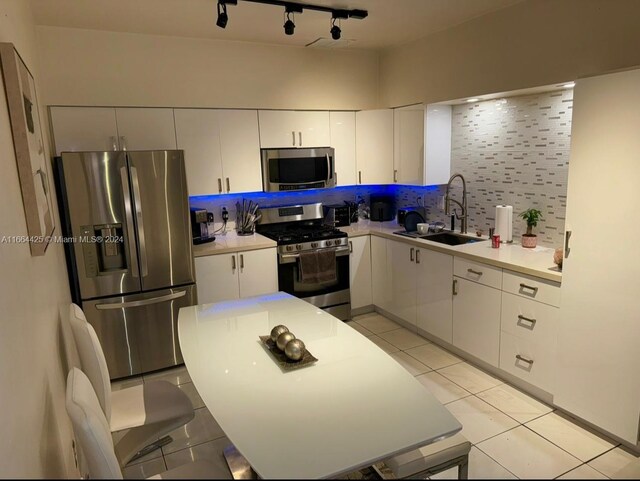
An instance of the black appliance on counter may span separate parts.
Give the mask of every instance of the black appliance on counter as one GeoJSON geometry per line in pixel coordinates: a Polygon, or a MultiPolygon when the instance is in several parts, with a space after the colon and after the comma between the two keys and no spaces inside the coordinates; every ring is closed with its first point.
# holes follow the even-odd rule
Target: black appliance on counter
{"type": "Polygon", "coordinates": [[[212,212],[208,212],[207,210],[195,207],[190,207],[190,213],[192,236],[193,244],[196,245],[214,241],[216,237],[209,233],[209,226],[214,224],[214,217],[212,212]]]}
{"type": "Polygon", "coordinates": [[[347,320],[351,318],[349,265],[350,259],[350,252],[347,234],[331,226],[323,225],[323,208],[321,203],[264,208],[260,210],[261,218],[256,228],[257,232],[277,242],[278,262],[278,289],[303,299],[342,320],[347,320]],[[335,275],[329,280],[309,282],[302,279],[300,258],[311,253],[317,253],[324,256],[335,256],[335,275]]]}
{"type": "Polygon", "coordinates": [[[323,211],[325,219],[333,219],[333,225],[336,227],[349,226],[351,222],[351,211],[349,205],[345,204],[336,204],[332,205],[323,205],[323,211]]]}
{"type": "Polygon", "coordinates": [[[394,197],[390,195],[380,195],[372,194],[370,197],[370,219],[373,221],[390,221],[394,219],[396,214],[394,197]]]}

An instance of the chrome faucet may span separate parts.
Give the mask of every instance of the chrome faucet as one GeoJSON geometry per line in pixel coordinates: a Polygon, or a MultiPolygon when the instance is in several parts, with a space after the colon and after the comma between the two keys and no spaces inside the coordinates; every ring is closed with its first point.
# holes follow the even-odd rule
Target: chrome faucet
{"type": "Polygon", "coordinates": [[[458,214],[457,209],[453,210],[455,217],[462,220],[461,225],[461,234],[467,234],[467,220],[468,216],[467,207],[467,197],[466,182],[464,178],[461,174],[453,174],[450,178],[446,186],[445,203],[445,215],[451,215],[451,209],[450,204],[452,202],[458,205],[462,211],[460,215],[458,214]],[[450,189],[452,182],[457,176],[462,180],[463,190],[463,196],[462,203],[450,198],[450,189]]]}

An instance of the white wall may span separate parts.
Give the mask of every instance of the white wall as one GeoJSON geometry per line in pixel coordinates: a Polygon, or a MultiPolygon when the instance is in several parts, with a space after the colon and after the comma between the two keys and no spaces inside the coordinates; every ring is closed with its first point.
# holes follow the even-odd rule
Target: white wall
{"type": "Polygon", "coordinates": [[[41,61],[45,103],[61,105],[114,105],[326,109],[362,109],[376,107],[378,87],[378,56],[376,52],[317,49],[198,39],[39,26],[37,30],[41,61]]]}
{"type": "Polygon", "coordinates": [[[640,17],[640,2],[636,0],[526,0],[511,7],[500,10],[417,41],[383,51],[380,58],[380,100],[382,106],[399,106],[423,101],[427,103],[557,83],[611,70],[640,65],[640,29],[637,22],[640,17]]]}
{"type": "MultiPolygon", "coordinates": [[[[61,355],[59,308],[67,306],[70,299],[62,245],[51,245],[44,257],[31,257],[28,244],[0,244],[0,477],[63,477],[73,474],[73,464],[71,450],[71,429],[64,405],[64,394],[66,374],[66,361],[61,355]]],[[[27,235],[26,226],[8,113],[3,84],[0,88],[0,205],[0,236],[27,235]]],[[[0,0],[0,42],[13,42],[34,76],[41,92],[41,81],[36,60],[35,30],[28,2],[23,0],[0,0]]]]}

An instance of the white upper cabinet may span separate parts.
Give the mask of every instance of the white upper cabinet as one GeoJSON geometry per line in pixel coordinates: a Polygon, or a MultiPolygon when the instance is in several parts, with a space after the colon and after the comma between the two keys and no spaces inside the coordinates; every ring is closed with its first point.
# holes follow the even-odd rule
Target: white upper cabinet
{"type": "Polygon", "coordinates": [[[566,221],[569,250],[565,249],[563,267],[557,352],[555,404],[634,445],[637,443],[640,411],[640,378],[638,374],[640,329],[637,300],[640,259],[638,252],[639,225],[633,213],[638,203],[638,180],[640,176],[640,70],[632,70],[578,80],[574,89],[570,160],[569,164],[566,221]],[[613,233],[613,241],[600,233],[613,233]],[[598,225],[594,233],[594,219],[598,225]]]}
{"type": "Polygon", "coordinates": [[[219,117],[220,147],[224,178],[224,183],[223,187],[227,193],[249,192],[262,191],[262,184],[260,150],[260,143],[257,110],[219,110],[219,117]]]}
{"type": "Polygon", "coordinates": [[[115,112],[114,108],[88,107],[50,107],[51,122],[54,136],[56,156],[66,151],[104,151],[119,150],[117,125],[115,112]]]}
{"type": "Polygon", "coordinates": [[[394,135],[394,183],[406,185],[423,185],[424,174],[425,118],[425,107],[421,104],[394,109],[394,119],[393,123],[394,135]]]}
{"type": "Polygon", "coordinates": [[[356,113],[356,159],[359,184],[393,184],[393,109],[376,110],[360,111],[356,113]]]}
{"type": "Polygon", "coordinates": [[[219,130],[219,116],[216,110],[202,109],[174,109],[177,147],[184,151],[185,166],[189,195],[195,196],[200,195],[208,195],[216,193],[223,193],[223,178],[219,130]]]}
{"type": "Polygon", "coordinates": [[[176,136],[173,109],[167,108],[115,108],[120,146],[121,150],[169,150],[176,149],[176,136]]]}
{"type": "Polygon", "coordinates": [[[423,185],[440,185],[448,183],[451,173],[451,144],[452,122],[452,105],[426,105],[426,112],[424,174],[423,185]]]}
{"type": "Polygon", "coordinates": [[[184,150],[189,195],[204,195],[258,191],[262,190],[260,160],[260,153],[257,112],[253,110],[176,109],[175,110],[176,136],[178,148],[184,150]]]}
{"type": "Polygon", "coordinates": [[[357,184],[356,153],[356,113],[347,111],[341,112],[335,111],[330,113],[330,146],[335,149],[335,166],[337,186],[353,185],[357,184]]]}
{"type": "Polygon", "coordinates": [[[330,145],[329,111],[297,111],[275,110],[259,110],[260,146],[264,148],[309,147],[326,147],[330,145]]]}

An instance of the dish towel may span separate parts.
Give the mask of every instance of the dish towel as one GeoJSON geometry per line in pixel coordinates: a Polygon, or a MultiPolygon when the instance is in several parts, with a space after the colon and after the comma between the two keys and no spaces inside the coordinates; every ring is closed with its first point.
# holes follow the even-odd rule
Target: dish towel
{"type": "Polygon", "coordinates": [[[336,257],[335,250],[331,249],[316,251],[300,253],[299,262],[299,278],[301,283],[306,284],[333,282],[337,281],[336,264],[336,257]]]}

